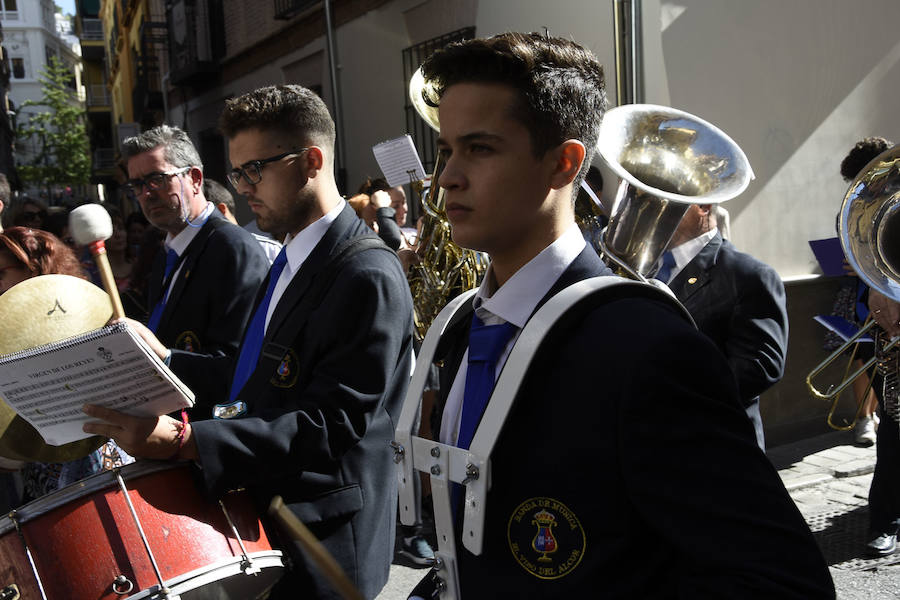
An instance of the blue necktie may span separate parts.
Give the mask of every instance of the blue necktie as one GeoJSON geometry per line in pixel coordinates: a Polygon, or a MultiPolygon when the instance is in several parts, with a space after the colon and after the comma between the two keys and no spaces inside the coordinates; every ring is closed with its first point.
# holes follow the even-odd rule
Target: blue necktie
{"type": "Polygon", "coordinates": [[[285,247],[283,247],[270,268],[268,285],[265,295],[254,313],[239,353],[239,357],[235,368],[229,396],[229,402],[233,402],[255,369],[257,364],[265,333],[265,323],[268,309],[274,289],[287,261],[285,247]]]}
{"type": "Polygon", "coordinates": [[[663,282],[664,283],[668,283],[673,269],[675,267],[676,263],[673,253],[670,251],[665,251],[662,257],[662,266],[653,278],[663,282]]]}
{"type": "Polygon", "coordinates": [[[495,375],[498,359],[517,329],[513,323],[505,323],[498,325],[485,325],[477,315],[473,315],[469,339],[468,360],[462,414],[457,442],[459,448],[468,449],[495,385],[495,375]]]}
{"type": "Polygon", "coordinates": [[[171,283],[170,279],[175,266],[178,262],[179,256],[176,251],[169,249],[166,255],[166,261],[161,293],[163,293],[155,306],[149,318],[147,325],[150,330],[155,333],[159,325],[165,306],[168,294],[168,289],[171,283]]]}

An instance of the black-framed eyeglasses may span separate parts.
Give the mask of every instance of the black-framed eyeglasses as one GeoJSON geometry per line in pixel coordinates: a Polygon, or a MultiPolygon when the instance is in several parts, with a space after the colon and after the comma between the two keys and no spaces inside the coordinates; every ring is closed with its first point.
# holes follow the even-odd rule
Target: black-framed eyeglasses
{"type": "Polygon", "coordinates": [[[250,161],[240,167],[232,169],[226,176],[230,184],[236,189],[242,179],[250,185],[256,185],[262,180],[262,168],[267,164],[278,161],[288,156],[301,154],[309,149],[307,146],[303,148],[295,149],[278,155],[262,159],[250,161]]]}
{"type": "Polygon", "coordinates": [[[168,178],[183,174],[191,170],[191,165],[183,168],[170,171],[153,173],[143,178],[137,178],[128,180],[123,186],[126,194],[129,199],[136,199],[143,191],[144,187],[152,191],[160,189],[168,183],[168,178]]]}

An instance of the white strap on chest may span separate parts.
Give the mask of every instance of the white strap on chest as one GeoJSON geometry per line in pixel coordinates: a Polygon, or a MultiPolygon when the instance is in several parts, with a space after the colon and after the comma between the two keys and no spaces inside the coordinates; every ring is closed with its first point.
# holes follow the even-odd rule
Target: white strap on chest
{"type": "Polygon", "coordinates": [[[465,500],[462,538],[465,548],[477,556],[482,553],[487,493],[491,484],[490,457],[520,388],[540,344],[560,318],[575,305],[590,296],[624,285],[638,287],[646,293],[676,305],[690,321],[690,316],[672,295],[652,285],[614,276],[603,276],[580,281],[566,288],[545,303],[531,318],[521,332],[504,366],[469,449],[465,450],[418,437],[412,433],[420,408],[426,378],[440,338],[455,313],[469,301],[475,290],[464,293],[448,303],[435,320],[425,337],[395,433],[395,461],[398,465],[400,516],[402,524],[411,525],[420,521],[419,498],[415,497],[413,478],[420,471],[430,474],[436,529],[439,547],[436,554],[438,574],[444,585],[441,597],[446,600],[459,598],[455,539],[450,498],[450,482],[464,484],[465,500]]]}

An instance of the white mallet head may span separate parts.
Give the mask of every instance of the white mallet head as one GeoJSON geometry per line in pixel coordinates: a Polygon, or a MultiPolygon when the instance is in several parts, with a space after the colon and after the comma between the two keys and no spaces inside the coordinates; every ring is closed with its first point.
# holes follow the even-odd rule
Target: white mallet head
{"type": "Polygon", "coordinates": [[[109,213],[100,204],[86,204],[72,210],[69,217],[69,231],[76,243],[83,246],[110,238],[113,232],[113,226],[109,213]]]}

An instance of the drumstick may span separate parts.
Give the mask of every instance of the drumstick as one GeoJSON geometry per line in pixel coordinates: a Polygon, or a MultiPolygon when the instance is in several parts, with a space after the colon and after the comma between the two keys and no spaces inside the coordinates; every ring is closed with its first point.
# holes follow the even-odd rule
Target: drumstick
{"type": "Polygon", "coordinates": [[[112,236],[113,232],[112,222],[108,212],[101,206],[97,204],[86,204],[71,211],[69,218],[69,227],[70,233],[77,244],[88,246],[97,265],[103,286],[110,298],[113,309],[113,317],[118,318],[124,317],[124,311],[108,258],[106,252],[104,241],[112,236]]]}
{"type": "Polygon", "coordinates": [[[364,600],[363,596],[356,588],[330,553],[299,519],[286,506],[280,496],[275,496],[272,500],[269,507],[269,514],[273,516],[301,546],[307,554],[345,600],[364,600]]]}

